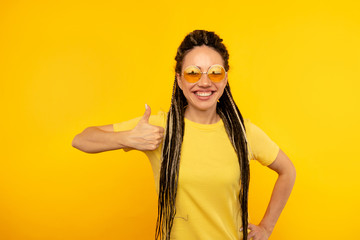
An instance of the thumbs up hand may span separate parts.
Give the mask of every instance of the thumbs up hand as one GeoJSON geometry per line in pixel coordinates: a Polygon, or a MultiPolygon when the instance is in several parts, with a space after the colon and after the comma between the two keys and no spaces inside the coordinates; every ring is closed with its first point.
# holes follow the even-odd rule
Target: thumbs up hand
{"type": "Polygon", "coordinates": [[[151,108],[146,104],[146,108],[145,112],[143,116],[139,121],[137,125],[129,132],[128,146],[135,149],[144,151],[149,150],[154,150],[158,148],[162,141],[164,136],[164,128],[157,126],[149,124],[149,120],[151,113],[151,108]]]}

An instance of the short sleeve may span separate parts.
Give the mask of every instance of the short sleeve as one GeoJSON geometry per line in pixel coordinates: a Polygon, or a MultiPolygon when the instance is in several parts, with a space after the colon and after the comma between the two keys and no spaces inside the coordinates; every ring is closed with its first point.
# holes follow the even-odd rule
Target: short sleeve
{"type": "Polygon", "coordinates": [[[114,132],[127,131],[133,129],[137,124],[141,118],[142,117],[137,117],[123,122],[115,123],[113,124],[114,132]]]}
{"type": "Polygon", "coordinates": [[[255,159],[255,160],[259,161],[262,165],[267,166],[271,164],[276,158],[280,149],[278,145],[260,128],[249,120],[250,119],[244,119],[245,123],[246,133],[249,145],[251,145],[249,147],[252,152],[255,159]]]}

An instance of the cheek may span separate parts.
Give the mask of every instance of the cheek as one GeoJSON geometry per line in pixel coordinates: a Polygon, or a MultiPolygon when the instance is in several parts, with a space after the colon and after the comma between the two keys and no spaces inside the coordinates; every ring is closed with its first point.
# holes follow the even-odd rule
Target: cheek
{"type": "Polygon", "coordinates": [[[191,93],[189,92],[191,92],[191,88],[192,86],[187,83],[187,82],[183,80],[182,83],[182,88],[183,92],[191,93]]]}
{"type": "Polygon", "coordinates": [[[218,89],[219,93],[223,93],[225,91],[226,83],[223,84],[219,85],[218,84],[218,89]]]}
{"type": "Polygon", "coordinates": [[[226,95],[225,88],[224,86],[220,91],[220,89],[218,90],[219,92],[218,98],[220,99],[225,93],[226,95]]]}

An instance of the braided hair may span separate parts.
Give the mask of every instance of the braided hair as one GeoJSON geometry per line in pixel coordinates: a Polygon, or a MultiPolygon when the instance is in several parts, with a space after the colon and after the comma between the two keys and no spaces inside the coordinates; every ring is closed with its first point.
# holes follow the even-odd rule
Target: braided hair
{"type": "MultiPolygon", "coordinates": [[[[159,185],[158,208],[158,213],[156,226],[155,239],[166,240],[170,240],[170,235],[176,211],[175,206],[179,174],[181,148],[184,135],[184,120],[185,108],[187,101],[182,91],[178,85],[175,74],[171,103],[167,118],[165,134],[162,149],[160,173],[159,185]]],[[[224,91],[217,104],[216,111],[223,121],[225,129],[237,155],[240,169],[240,177],[241,181],[240,192],[238,197],[241,208],[243,232],[243,239],[247,239],[248,217],[248,195],[250,174],[247,144],[247,140],[245,135],[244,122],[243,118],[231,94],[229,83],[227,83],[224,91]]],[[[195,30],[186,36],[180,45],[177,50],[175,72],[181,74],[182,64],[185,55],[195,47],[205,45],[214,49],[223,57],[225,71],[229,70],[228,60],[229,54],[220,37],[213,32],[202,30],[195,30]]]]}

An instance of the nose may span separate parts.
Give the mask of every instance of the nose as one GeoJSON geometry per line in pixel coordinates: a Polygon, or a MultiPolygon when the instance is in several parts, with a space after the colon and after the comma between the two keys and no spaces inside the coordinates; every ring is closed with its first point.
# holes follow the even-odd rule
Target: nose
{"type": "Polygon", "coordinates": [[[208,73],[202,73],[202,75],[199,81],[198,80],[198,85],[201,86],[211,86],[212,82],[209,78],[207,74],[208,73]]]}

